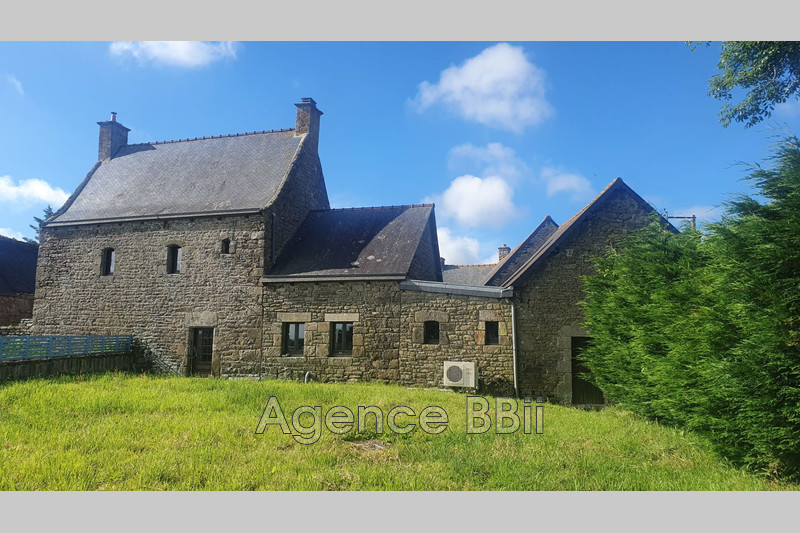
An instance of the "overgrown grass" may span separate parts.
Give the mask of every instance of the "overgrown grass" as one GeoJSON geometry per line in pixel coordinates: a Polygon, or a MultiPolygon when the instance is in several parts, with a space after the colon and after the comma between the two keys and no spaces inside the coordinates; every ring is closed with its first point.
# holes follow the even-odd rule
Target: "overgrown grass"
{"type": "Polygon", "coordinates": [[[549,405],[544,406],[544,434],[466,434],[466,395],[364,383],[341,385],[271,381],[261,382],[108,374],[95,376],[36,380],[0,385],[0,488],[7,490],[264,490],[377,490],[747,490],[798,489],[796,485],[774,482],[730,467],[696,436],[650,423],[622,410],[585,411],[549,405]],[[386,415],[394,406],[407,405],[418,414],[425,406],[438,405],[448,411],[448,429],[440,435],[429,435],[417,428],[409,435],[376,434],[337,436],[323,429],[319,442],[304,446],[272,425],[261,435],[254,433],[269,396],[276,396],[290,424],[293,409],[303,405],[321,405],[324,411],[341,404],[357,412],[357,406],[378,405],[386,415]]]}

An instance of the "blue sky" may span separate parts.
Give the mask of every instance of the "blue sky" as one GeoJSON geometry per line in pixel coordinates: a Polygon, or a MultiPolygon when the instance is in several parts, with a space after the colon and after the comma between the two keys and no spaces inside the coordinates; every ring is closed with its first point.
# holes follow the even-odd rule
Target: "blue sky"
{"type": "Polygon", "coordinates": [[[323,111],[320,153],[332,206],[345,207],[435,202],[441,249],[449,264],[492,261],[500,244],[518,245],[547,214],[562,224],[616,177],[620,177],[660,211],[709,219],[719,216],[718,206],[734,193],[747,191],[742,162],[763,162],[780,127],[798,132],[800,107],[796,101],[780,106],[765,124],[746,130],[738,123],[724,129],[717,120],[720,103],[707,96],[707,79],[716,73],[719,44],[692,51],[681,42],[542,42],[282,43],[0,42],[0,233],[20,238],[34,236],[29,226],[49,202],[55,209],[83,178],[97,158],[98,121],[107,120],[112,110],[129,129],[131,143],[294,127],[295,106],[301,97],[312,96],[323,111]]]}

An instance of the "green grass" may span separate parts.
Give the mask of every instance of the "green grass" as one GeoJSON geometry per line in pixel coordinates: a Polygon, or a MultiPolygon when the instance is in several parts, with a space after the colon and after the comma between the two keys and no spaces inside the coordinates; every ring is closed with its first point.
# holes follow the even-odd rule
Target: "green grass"
{"type": "Polygon", "coordinates": [[[263,382],[107,374],[93,376],[25,381],[0,385],[0,489],[9,490],[217,490],[374,490],[743,490],[798,489],[797,485],[776,482],[730,467],[696,436],[642,420],[616,407],[597,412],[544,405],[544,435],[496,435],[493,430],[481,435],[466,435],[464,394],[363,383],[342,385],[272,381],[263,382]],[[336,405],[348,405],[355,413],[358,405],[378,405],[385,414],[394,406],[407,405],[418,413],[429,404],[442,406],[450,417],[448,429],[440,435],[428,435],[417,428],[410,434],[364,435],[382,442],[367,441],[353,433],[342,437],[323,430],[321,440],[311,445],[300,444],[273,425],[260,435],[254,433],[269,396],[276,396],[290,424],[292,410],[302,405],[321,405],[324,411],[336,405]]]}

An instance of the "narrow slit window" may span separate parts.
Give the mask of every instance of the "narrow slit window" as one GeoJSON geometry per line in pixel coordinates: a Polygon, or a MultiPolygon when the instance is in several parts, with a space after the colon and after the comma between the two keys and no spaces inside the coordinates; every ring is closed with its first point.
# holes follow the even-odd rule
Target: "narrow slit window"
{"type": "Polygon", "coordinates": [[[173,274],[180,273],[181,271],[182,248],[179,246],[173,245],[168,247],[167,252],[167,274],[173,274]]]}
{"type": "Polygon", "coordinates": [[[438,321],[426,321],[424,324],[424,344],[439,344],[440,332],[440,326],[438,321]]]}
{"type": "Polygon", "coordinates": [[[499,323],[496,321],[486,321],[485,324],[485,345],[495,345],[499,344],[499,323]]]}
{"type": "Polygon", "coordinates": [[[224,254],[230,254],[230,239],[225,238],[221,242],[221,253],[224,254]]]}
{"type": "Polygon", "coordinates": [[[101,276],[108,276],[113,275],[115,266],[115,250],[112,248],[107,248],[102,251],[101,262],[101,276]]]}
{"type": "Polygon", "coordinates": [[[350,322],[331,323],[331,354],[341,356],[351,355],[353,346],[353,323],[350,322]]]}
{"type": "Polygon", "coordinates": [[[305,323],[283,323],[283,342],[282,353],[285,355],[302,355],[304,346],[304,335],[305,323]]]}

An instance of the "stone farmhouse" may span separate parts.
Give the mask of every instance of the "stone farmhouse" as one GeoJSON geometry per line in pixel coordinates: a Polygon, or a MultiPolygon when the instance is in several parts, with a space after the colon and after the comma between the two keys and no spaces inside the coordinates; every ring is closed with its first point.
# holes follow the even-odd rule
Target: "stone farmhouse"
{"type": "Polygon", "coordinates": [[[580,378],[581,366],[575,355],[588,335],[581,327],[582,275],[592,272],[590,259],[615,239],[645,224],[653,209],[620,179],[614,180],[599,196],[562,226],[548,217],[514,251],[503,245],[497,265],[448,266],[440,259],[433,204],[331,210],[318,152],[321,112],[312,98],[304,98],[297,106],[296,128],[163,142],[127,144],[128,130],[113,116],[100,124],[98,160],[63,207],[41,227],[32,334],[132,334],[158,369],[179,374],[349,382],[371,380],[421,387],[442,387],[446,382],[470,385],[469,374],[474,372],[474,387],[497,394],[543,397],[561,403],[602,403],[602,395],[580,378]],[[465,363],[448,373],[444,370],[452,363],[465,363]]]}

